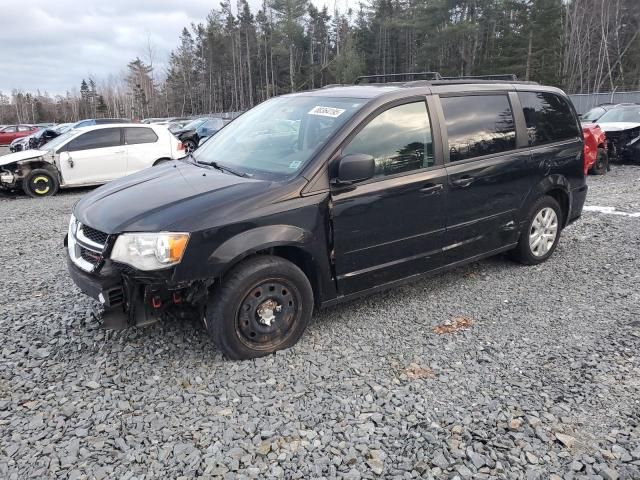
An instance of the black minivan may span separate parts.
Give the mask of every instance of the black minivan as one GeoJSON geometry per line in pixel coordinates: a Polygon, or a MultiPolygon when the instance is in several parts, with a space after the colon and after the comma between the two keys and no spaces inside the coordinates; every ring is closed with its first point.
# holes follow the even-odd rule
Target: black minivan
{"type": "Polygon", "coordinates": [[[231,359],[258,357],[296,344],[316,308],[328,306],[423,276],[506,251],[523,264],[538,264],[552,256],[563,228],[580,216],[587,192],[583,161],[583,141],[578,115],[562,90],[523,81],[433,80],[330,87],[271,98],[236,119],[190,156],[112,182],[83,197],[74,208],[66,240],[70,275],[83,292],[103,303],[105,321],[120,321],[140,326],[163,316],[199,315],[220,351],[231,359]]]}

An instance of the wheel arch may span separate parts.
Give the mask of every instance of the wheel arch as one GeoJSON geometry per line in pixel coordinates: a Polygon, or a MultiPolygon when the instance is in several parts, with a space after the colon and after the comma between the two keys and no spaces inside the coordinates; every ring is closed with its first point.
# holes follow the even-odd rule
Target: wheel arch
{"type": "Polygon", "coordinates": [[[563,227],[567,225],[569,215],[571,211],[571,205],[570,184],[567,178],[562,175],[549,175],[542,180],[530,193],[521,210],[521,218],[524,222],[524,217],[533,203],[539,198],[544,195],[550,196],[558,202],[561,208],[563,217],[562,222],[563,227]]]}
{"type": "Polygon", "coordinates": [[[249,258],[260,255],[274,255],[289,261],[299,267],[306,276],[311,284],[316,302],[320,297],[320,289],[319,270],[316,266],[315,258],[310,244],[313,237],[311,233],[299,227],[288,225],[271,225],[259,227],[243,232],[228,239],[215,249],[209,258],[209,263],[222,266],[216,276],[222,280],[227,273],[241,262],[249,258]]]}

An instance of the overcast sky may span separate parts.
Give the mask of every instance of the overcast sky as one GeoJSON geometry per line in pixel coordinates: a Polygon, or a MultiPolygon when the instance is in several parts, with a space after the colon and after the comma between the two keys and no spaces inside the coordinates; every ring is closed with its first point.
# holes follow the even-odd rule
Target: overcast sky
{"type": "MultiPolygon", "coordinates": [[[[78,87],[82,79],[92,76],[98,80],[104,80],[111,74],[120,75],[130,60],[138,56],[146,60],[147,38],[153,44],[157,65],[166,62],[170,51],[176,47],[181,29],[193,22],[204,22],[209,11],[219,5],[219,1],[187,0],[0,0],[0,90],[8,94],[13,88],[25,91],[42,90],[54,95],[78,87]]],[[[335,1],[340,8],[353,0],[313,0],[318,7],[327,3],[332,10],[335,1]]],[[[262,0],[248,0],[255,14],[262,0]]]]}

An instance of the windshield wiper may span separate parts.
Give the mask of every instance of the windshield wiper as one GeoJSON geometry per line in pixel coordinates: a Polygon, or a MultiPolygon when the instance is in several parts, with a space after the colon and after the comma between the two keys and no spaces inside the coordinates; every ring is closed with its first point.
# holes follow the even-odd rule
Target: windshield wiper
{"type": "Polygon", "coordinates": [[[216,169],[224,172],[225,171],[234,175],[245,178],[250,177],[250,175],[244,172],[238,171],[231,168],[225,165],[222,165],[215,161],[209,162],[200,161],[194,157],[192,153],[190,153],[185,156],[195,163],[203,165],[210,166],[216,169]]]}
{"type": "Polygon", "coordinates": [[[225,171],[237,176],[245,178],[249,177],[248,173],[238,171],[230,168],[228,166],[219,164],[218,162],[213,161],[211,162],[201,162],[207,165],[209,165],[221,171],[225,171]]]}

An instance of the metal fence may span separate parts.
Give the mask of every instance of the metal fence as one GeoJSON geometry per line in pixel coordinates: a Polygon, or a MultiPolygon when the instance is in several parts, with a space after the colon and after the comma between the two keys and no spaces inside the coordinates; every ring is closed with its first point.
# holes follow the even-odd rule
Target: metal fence
{"type": "Polygon", "coordinates": [[[590,109],[604,103],[640,103],[640,91],[633,91],[629,92],[614,92],[604,93],[582,94],[574,94],[569,96],[579,114],[584,114],[590,109]]]}

